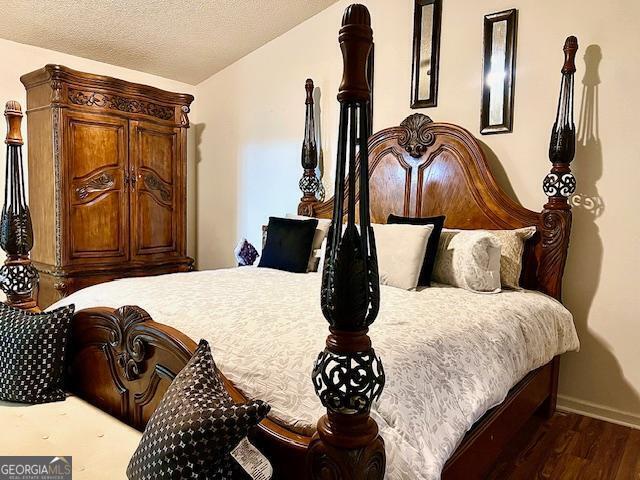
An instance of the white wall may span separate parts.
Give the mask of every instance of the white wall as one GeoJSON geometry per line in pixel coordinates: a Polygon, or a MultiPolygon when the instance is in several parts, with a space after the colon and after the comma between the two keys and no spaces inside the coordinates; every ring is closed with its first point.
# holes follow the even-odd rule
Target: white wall
{"type": "MultiPolygon", "coordinates": [[[[4,112],[4,106],[7,100],[18,100],[25,112],[26,108],[26,91],[19,79],[21,75],[38,69],[49,63],[56,64],[61,64],[74,69],[87,72],[111,76],[125,80],[154,86],[163,89],[183,93],[194,93],[194,86],[145,73],[90,60],[53,51],[0,39],[0,56],[2,63],[0,70],[0,109],[4,112]]],[[[195,211],[192,198],[189,204],[189,229],[188,234],[190,255],[194,253],[195,237],[195,211]]],[[[188,155],[190,178],[196,178],[191,172],[195,163],[195,132],[193,129],[190,133],[190,151],[188,155]]],[[[26,166],[27,138],[27,124],[26,116],[23,122],[23,137],[25,141],[24,151],[26,166]]],[[[4,185],[5,170],[3,166],[0,170],[0,185],[4,185]]],[[[195,117],[194,107],[190,116],[192,123],[195,117]]]]}
{"type": "MultiPolygon", "coordinates": [[[[545,201],[540,182],[548,171],[547,148],[558,95],[564,38],[575,33],[580,41],[576,79],[576,116],[581,131],[574,168],[581,205],[574,209],[574,226],[565,282],[565,303],[574,314],[582,345],[581,351],[563,357],[560,389],[563,405],[640,426],[640,289],[634,279],[640,266],[640,220],[634,195],[640,184],[640,141],[636,118],[640,103],[640,44],[636,21],[640,14],[640,3],[635,0],[614,0],[605,4],[592,0],[566,0],[562,2],[447,0],[444,5],[438,108],[420,110],[437,121],[456,122],[478,135],[479,127],[482,54],[482,19],[485,14],[517,6],[519,13],[514,133],[480,137],[502,187],[527,207],[539,210],[545,201]]],[[[197,134],[198,164],[196,169],[199,267],[209,268],[233,265],[233,244],[244,235],[258,243],[260,226],[271,215],[295,211],[300,194],[297,185],[304,116],[304,80],[312,76],[320,92],[321,131],[325,165],[325,185],[331,190],[338,116],[335,97],[342,69],[336,36],[347,1],[341,1],[197,86],[198,110],[197,134]]],[[[362,0],[371,9],[376,50],[374,130],[397,124],[408,114],[413,1],[407,0],[362,0]]]]}

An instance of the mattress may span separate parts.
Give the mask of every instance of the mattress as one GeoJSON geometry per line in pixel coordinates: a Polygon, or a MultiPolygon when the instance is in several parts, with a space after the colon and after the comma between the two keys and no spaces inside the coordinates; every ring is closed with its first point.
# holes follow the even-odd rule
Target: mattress
{"type": "MultiPolygon", "coordinates": [[[[438,479],[444,465],[472,425],[492,407],[502,402],[510,389],[529,372],[547,363],[556,355],[578,348],[579,344],[571,314],[557,301],[538,292],[522,290],[489,295],[474,293],[454,287],[437,285],[417,291],[408,291],[386,286],[381,287],[380,313],[370,332],[374,347],[382,359],[387,379],[382,397],[371,410],[386,444],[389,479],[438,479]]],[[[328,329],[319,305],[321,276],[317,273],[295,274],[269,269],[244,267],[239,268],[124,279],[98,285],[79,291],[51,307],[74,303],[77,309],[99,306],[137,305],[147,310],[154,320],[178,329],[197,341],[202,338],[209,340],[218,367],[247,397],[266,399],[271,405],[270,418],[298,432],[310,434],[324,411],[313,390],[311,371],[316,356],[323,348],[328,329]]]]}
{"type": "Polygon", "coordinates": [[[0,401],[0,423],[2,430],[0,437],[0,456],[72,456],[72,477],[77,480],[89,480],[104,479],[115,480],[126,479],[126,468],[133,453],[136,449],[143,434],[78,398],[71,396],[64,401],[38,405],[29,405],[0,401]]]}

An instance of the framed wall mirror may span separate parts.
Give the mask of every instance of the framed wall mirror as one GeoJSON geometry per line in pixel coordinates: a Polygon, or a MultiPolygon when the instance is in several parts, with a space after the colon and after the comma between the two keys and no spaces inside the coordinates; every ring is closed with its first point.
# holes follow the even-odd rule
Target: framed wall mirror
{"type": "Polygon", "coordinates": [[[513,104],[516,48],[517,26],[517,9],[512,9],[505,11],[491,14],[484,16],[484,49],[481,120],[481,134],[490,134],[511,132],[513,120],[513,104]]]}
{"type": "Polygon", "coordinates": [[[411,92],[411,108],[435,107],[437,103],[439,61],[442,5],[442,0],[415,0],[414,13],[412,79],[411,92]]]}

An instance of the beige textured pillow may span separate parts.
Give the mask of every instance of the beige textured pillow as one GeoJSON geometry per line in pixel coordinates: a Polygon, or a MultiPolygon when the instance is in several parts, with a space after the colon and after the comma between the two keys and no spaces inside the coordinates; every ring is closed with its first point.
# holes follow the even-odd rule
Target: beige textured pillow
{"type": "Polygon", "coordinates": [[[426,250],[426,246],[430,235],[433,229],[433,225],[420,226],[416,225],[394,224],[373,224],[373,228],[377,252],[379,275],[381,284],[408,290],[416,289],[426,250]]]}
{"type": "Polygon", "coordinates": [[[490,232],[498,238],[501,244],[501,260],[500,273],[502,286],[515,289],[519,289],[519,281],[522,270],[525,241],[533,236],[537,230],[535,226],[511,230],[491,230],[490,232]]]}
{"type": "Polygon", "coordinates": [[[496,293],[501,291],[500,274],[500,243],[497,237],[487,231],[479,230],[469,230],[471,231],[443,229],[439,242],[433,274],[433,278],[436,282],[443,283],[466,289],[470,291],[496,293]]]}

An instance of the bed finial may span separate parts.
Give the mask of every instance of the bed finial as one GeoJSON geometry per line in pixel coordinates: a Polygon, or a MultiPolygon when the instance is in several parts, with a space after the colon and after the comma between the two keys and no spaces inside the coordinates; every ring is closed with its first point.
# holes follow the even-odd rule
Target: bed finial
{"type": "Polygon", "coordinates": [[[386,461],[384,443],[378,432],[378,426],[370,416],[371,404],[381,396],[385,381],[381,360],[375,353],[367,334],[378,313],[380,294],[375,241],[370,223],[369,196],[368,138],[366,134],[368,126],[370,93],[366,75],[367,58],[373,43],[369,12],[363,5],[351,5],[345,12],[339,38],[344,64],[344,74],[338,97],[340,104],[340,115],[335,182],[335,199],[346,199],[346,213],[345,202],[335,200],[331,225],[328,233],[321,291],[321,309],[330,326],[325,350],[319,354],[312,375],[315,390],[327,412],[317,423],[317,432],[310,443],[307,457],[309,477],[314,480],[328,478],[351,480],[381,480],[384,476],[386,461]],[[361,152],[359,170],[356,170],[356,152],[361,152]],[[356,190],[359,196],[356,204],[356,190]]]}
{"type": "Polygon", "coordinates": [[[306,107],[305,118],[305,131],[302,149],[301,161],[304,172],[302,177],[299,182],[299,187],[303,194],[298,209],[298,214],[309,216],[313,216],[313,205],[317,203],[317,195],[320,189],[320,182],[316,174],[316,168],[318,164],[318,155],[315,135],[316,137],[314,118],[314,102],[313,98],[314,84],[313,80],[309,78],[305,83],[306,98],[305,103],[306,107]]]}
{"type": "Polygon", "coordinates": [[[21,124],[23,116],[21,106],[17,101],[7,101],[5,108],[5,116],[7,124],[7,134],[5,142],[8,145],[23,145],[23,141],[21,133],[21,124]]]}
{"type": "Polygon", "coordinates": [[[572,74],[576,72],[575,59],[576,53],[578,49],[578,42],[576,36],[570,36],[566,38],[565,43],[563,50],[565,54],[565,61],[563,67],[561,71],[564,74],[572,74]]]}
{"type": "Polygon", "coordinates": [[[572,221],[571,206],[568,199],[576,190],[576,180],[571,171],[570,165],[575,155],[576,132],[574,122],[574,88],[575,58],[578,47],[578,42],[576,36],[570,36],[566,39],[563,50],[565,55],[562,71],[562,79],[556,117],[552,130],[549,151],[549,158],[552,164],[552,168],[543,181],[543,191],[549,197],[541,215],[542,253],[538,282],[544,292],[558,299],[561,295],[562,280],[572,221]]]}
{"type": "Polygon", "coordinates": [[[368,102],[370,98],[370,91],[367,76],[367,62],[372,45],[372,38],[371,19],[368,9],[362,4],[353,4],[347,8],[344,14],[339,35],[339,41],[343,57],[343,75],[338,94],[338,101],[361,101],[368,102]]]}
{"type": "Polygon", "coordinates": [[[6,102],[5,115],[7,123],[7,134],[5,142],[7,146],[5,186],[5,199],[0,222],[0,245],[7,255],[4,265],[0,269],[0,287],[7,297],[7,303],[15,307],[25,309],[33,309],[37,307],[33,292],[38,280],[38,273],[29,258],[29,253],[33,245],[33,234],[30,213],[26,202],[24,186],[24,177],[22,159],[22,149],[23,141],[21,133],[22,110],[20,104],[15,101],[6,102]]]}
{"type": "Polygon", "coordinates": [[[305,103],[307,105],[313,105],[314,102],[313,99],[314,81],[310,78],[308,78],[305,83],[306,98],[305,103]]]}

